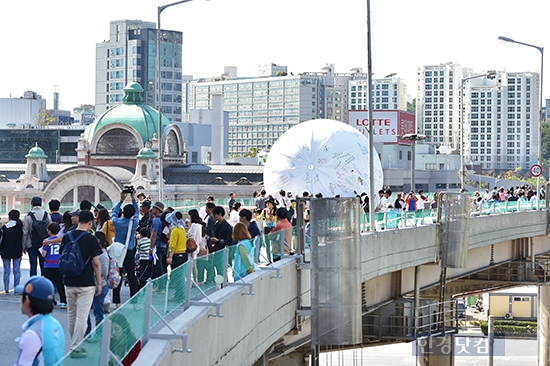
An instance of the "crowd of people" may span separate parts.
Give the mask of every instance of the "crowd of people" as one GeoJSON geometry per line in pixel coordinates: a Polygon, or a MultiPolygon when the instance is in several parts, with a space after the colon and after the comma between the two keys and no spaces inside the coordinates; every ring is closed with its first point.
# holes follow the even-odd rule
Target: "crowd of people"
{"type": "MultiPolygon", "coordinates": [[[[86,349],[79,345],[87,334],[94,331],[90,314],[92,308],[95,325],[99,324],[111,309],[111,302],[117,309],[121,302],[120,291],[124,281],[111,289],[108,285],[108,275],[112,261],[124,275],[132,297],[151,280],[167,274],[169,266],[172,271],[193,258],[193,278],[200,285],[214,285],[216,276],[223,275],[223,263],[202,257],[235,245],[234,257],[230,260],[235,282],[259,269],[256,256],[259,245],[264,245],[269,261],[278,261],[286,254],[293,254],[292,228],[296,223],[298,210],[302,210],[304,221],[309,221],[310,214],[307,200],[297,208],[298,196],[282,190],[271,196],[264,190],[253,192],[254,206],[245,207],[231,192],[226,209],[214,203],[214,197],[208,196],[202,207],[184,212],[165,206],[163,202],[152,202],[143,194],[132,191],[121,191],[120,199],[110,212],[102,205],[83,200],[77,210],[60,213],[60,202],[54,199],[48,202],[49,211],[42,208],[42,198],[37,196],[31,199],[31,210],[22,218],[19,210],[11,210],[8,215],[9,220],[0,230],[0,254],[4,268],[4,292],[10,293],[10,277],[13,272],[13,291],[22,293],[22,312],[30,317],[24,327],[26,336],[21,337],[18,361],[23,365],[41,345],[41,357],[48,359],[62,355],[59,336],[60,326],[51,315],[58,295],[60,309],[67,309],[71,357],[82,358],[87,356],[86,349]],[[75,242],[78,246],[84,263],[79,274],[64,273],[60,267],[60,256],[75,242]],[[25,252],[30,260],[30,280],[21,287],[21,260],[25,252]],[[39,327],[43,333],[55,332],[56,337],[45,339],[43,335],[35,336],[39,327]],[[38,277],[38,268],[43,277],[38,277]],[[263,241],[256,241],[263,235],[263,241]]],[[[439,193],[435,192],[431,197],[423,191],[393,194],[388,188],[379,191],[374,200],[375,212],[391,212],[398,213],[437,208],[439,193]]],[[[519,187],[486,189],[483,195],[476,191],[472,197],[472,204],[512,201],[533,201],[538,197],[529,185],[519,187]]],[[[123,364],[130,364],[139,352],[140,342],[126,357],[123,364]]],[[[365,212],[369,212],[370,198],[364,193],[358,196],[365,212]]],[[[119,319],[120,327],[129,329],[126,319],[119,319]]],[[[309,192],[303,192],[302,197],[309,198],[309,192]]],[[[96,336],[92,333],[88,340],[93,341],[96,336]]]]}
{"type": "MultiPolygon", "coordinates": [[[[215,253],[229,246],[235,246],[235,255],[231,262],[235,281],[259,269],[255,257],[255,239],[263,233],[284,232],[285,244],[284,253],[292,253],[291,220],[295,219],[293,201],[281,191],[283,197],[266,196],[265,191],[257,193],[256,207],[246,208],[231,195],[228,202],[229,211],[214,202],[214,198],[209,196],[205,205],[198,210],[193,208],[185,213],[153,201],[133,191],[121,193],[120,199],[110,212],[100,204],[94,205],[88,200],[81,201],[78,209],[61,213],[59,200],[53,199],[48,202],[48,211],[42,207],[42,198],[37,196],[31,199],[31,209],[23,218],[18,210],[10,210],[9,220],[1,229],[0,255],[4,266],[4,292],[9,293],[11,280],[15,292],[23,293],[22,311],[31,318],[24,328],[33,335],[22,343],[16,364],[24,364],[37,348],[28,346],[29,339],[43,346],[47,344],[40,333],[38,339],[34,338],[34,318],[41,317],[41,326],[59,333],[59,325],[51,315],[53,308],[67,309],[68,331],[70,338],[70,357],[87,358],[86,348],[80,344],[87,334],[92,333],[86,340],[97,341],[92,320],[98,325],[111,309],[111,304],[118,308],[121,302],[120,291],[124,282],[128,285],[131,298],[150,280],[167,274],[169,266],[173,271],[191,258],[197,259],[211,253],[215,253]],[[66,272],[62,257],[73,246],[77,247],[82,259],[81,269],[77,274],[66,272]],[[111,260],[115,262],[125,279],[112,289],[107,286],[111,260]],[[21,287],[21,261],[25,252],[29,258],[31,280],[21,287]],[[42,291],[32,292],[39,284],[42,291]]],[[[202,259],[194,262],[193,277],[201,285],[215,285],[215,277],[223,273],[223,262],[202,259]]],[[[62,346],[57,344],[47,351],[42,347],[41,357],[62,357],[65,337],[62,346]]],[[[140,350],[131,350],[122,363],[130,365],[140,350]]],[[[279,260],[283,254],[274,248],[272,260],[279,260]]]]}
{"type": "MultiPolygon", "coordinates": [[[[511,202],[536,202],[538,198],[535,190],[530,185],[526,184],[521,186],[513,186],[508,189],[501,187],[494,186],[492,190],[486,189],[483,195],[478,191],[475,191],[471,201],[475,206],[479,206],[484,203],[511,202]]],[[[544,194],[544,187],[540,192],[541,199],[544,194]]]]}

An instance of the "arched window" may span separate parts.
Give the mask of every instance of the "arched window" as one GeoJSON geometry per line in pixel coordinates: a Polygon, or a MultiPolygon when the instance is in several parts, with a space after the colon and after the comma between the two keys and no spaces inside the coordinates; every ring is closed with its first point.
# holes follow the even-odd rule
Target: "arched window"
{"type": "Polygon", "coordinates": [[[168,134],[166,138],[165,155],[168,156],[176,156],[180,155],[179,152],[179,148],[178,139],[175,132],[172,129],[168,134]]]}
{"type": "Polygon", "coordinates": [[[37,170],[36,163],[32,163],[31,166],[31,173],[32,175],[36,175],[37,174],[37,170]]]}
{"type": "Polygon", "coordinates": [[[100,137],[97,146],[96,153],[102,155],[137,155],[140,148],[140,146],[136,138],[128,131],[120,128],[116,128],[108,131],[100,137]]]}
{"type": "Polygon", "coordinates": [[[141,167],[141,175],[143,176],[147,176],[147,166],[146,164],[142,164],[141,167]]]}

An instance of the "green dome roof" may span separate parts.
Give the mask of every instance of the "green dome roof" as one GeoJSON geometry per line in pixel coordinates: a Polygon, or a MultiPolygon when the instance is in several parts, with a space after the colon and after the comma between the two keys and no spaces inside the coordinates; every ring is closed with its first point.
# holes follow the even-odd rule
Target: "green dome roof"
{"type": "MultiPolygon", "coordinates": [[[[107,125],[117,123],[125,124],[134,129],[138,132],[142,139],[144,144],[153,138],[153,135],[158,132],[158,112],[144,103],[143,98],[143,89],[140,84],[136,82],[131,82],[124,89],[125,95],[123,99],[123,103],[115,107],[109,109],[102,114],[91,124],[86,129],[84,136],[90,142],[98,131],[107,125]]],[[[162,120],[163,130],[170,125],[169,119],[163,115],[162,120]]]]}
{"type": "Polygon", "coordinates": [[[145,147],[141,149],[136,157],[138,159],[155,159],[157,158],[152,149],[148,148],[149,147],[145,147]]]}
{"type": "Polygon", "coordinates": [[[27,155],[24,156],[27,158],[47,158],[47,156],[43,150],[42,148],[38,147],[38,146],[37,142],[34,147],[30,149],[27,155]]]}

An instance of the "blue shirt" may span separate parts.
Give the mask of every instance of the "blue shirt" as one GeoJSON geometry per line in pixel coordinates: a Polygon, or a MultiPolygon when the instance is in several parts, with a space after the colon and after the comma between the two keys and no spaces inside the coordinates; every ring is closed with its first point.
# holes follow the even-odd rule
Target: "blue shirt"
{"type": "Polygon", "coordinates": [[[163,229],[163,225],[162,221],[159,217],[155,217],[152,222],[151,235],[152,237],[152,233],[155,232],[157,233],[156,238],[156,242],[155,240],[154,246],[159,247],[168,247],[166,246],[168,245],[164,244],[161,245],[160,241],[160,237],[162,233],[163,229]]]}
{"type": "MultiPolygon", "coordinates": [[[[60,250],[60,243],[53,243],[42,249],[46,252],[46,256],[44,258],[44,268],[59,268],[60,250]]],[[[55,239],[58,237],[56,236],[52,236],[47,239],[50,240],[55,239]]]]}
{"type": "Polygon", "coordinates": [[[135,209],[135,213],[132,219],[128,219],[123,217],[123,216],[119,218],[120,208],[121,210],[122,201],[119,202],[113,209],[111,216],[113,224],[115,228],[115,235],[113,241],[115,242],[119,242],[123,244],[126,242],[126,239],[129,226],[131,222],[132,228],[128,244],[128,249],[133,250],[136,246],[136,242],[134,232],[137,229],[139,221],[139,208],[136,200],[132,199],[132,203],[135,209]]]}
{"type": "Polygon", "coordinates": [[[248,229],[249,232],[252,238],[254,238],[257,236],[261,235],[261,233],[256,221],[251,221],[249,226],[248,229]]]}

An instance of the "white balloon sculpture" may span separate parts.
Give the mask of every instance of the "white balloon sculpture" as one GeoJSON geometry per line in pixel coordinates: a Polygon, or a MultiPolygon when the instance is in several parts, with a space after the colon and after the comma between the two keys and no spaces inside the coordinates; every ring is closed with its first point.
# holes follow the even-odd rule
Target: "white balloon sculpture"
{"type": "MultiPolygon", "coordinates": [[[[264,184],[268,193],[273,194],[282,189],[302,196],[302,192],[307,191],[312,195],[322,193],[324,197],[333,197],[337,195],[344,197],[351,197],[368,191],[370,182],[369,171],[368,139],[353,127],[338,121],[323,119],[305,121],[293,127],[283,134],[272,147],[267,159],[264,171],[264,184]]],[[[383,172],[378,155],[374,149],[374,187],[376,192],[383,187],[383,172]]]]}

